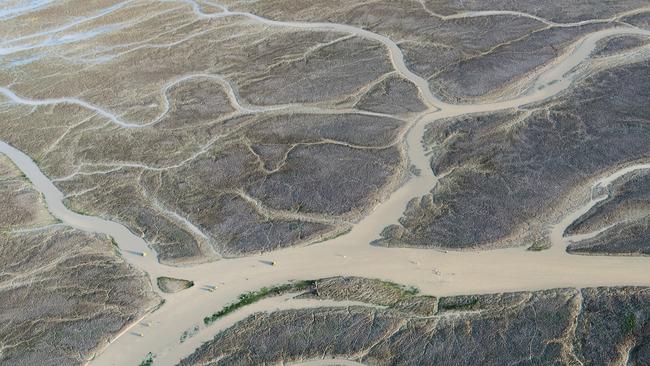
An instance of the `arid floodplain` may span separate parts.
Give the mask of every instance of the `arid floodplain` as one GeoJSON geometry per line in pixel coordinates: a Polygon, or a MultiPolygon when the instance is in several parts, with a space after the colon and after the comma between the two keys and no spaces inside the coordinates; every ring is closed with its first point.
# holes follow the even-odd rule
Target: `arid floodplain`
{"type": "Polygon", "coordinates": [[[11,0],[0,4],[0,324],[0,365],[648,365],[650,358],[650,152],[650,5],[644,0],[598,1],[337,0],[149,1],[11,0]]]}

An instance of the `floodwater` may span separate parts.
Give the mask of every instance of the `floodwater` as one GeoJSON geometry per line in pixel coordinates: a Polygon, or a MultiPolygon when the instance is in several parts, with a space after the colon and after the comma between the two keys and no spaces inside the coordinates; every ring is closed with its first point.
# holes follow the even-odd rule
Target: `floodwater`
{"type": "MultiPolygon", "coordinates": [[[[512,100],[484,104],[452,105],[442,102],[431,93],[425,80],[407,69],[400,49],[392,40],[368,31],[346,25],[323,23],[278,22],[247,13],[231,12],[224,8],[224,12],[202,16],[216,17],[238,15],[273,26],[328,30],[353,34],[379,42],[385,46],[397,72],[414,83],[430,109],[413,120],[405,137],[408,160],[423,173],[411,178],[355,225],[348,234],[311,246],[288,248],[270,253],[185,267],[174,267],[160,264],[144,240],[119,223],[71,212],[63,203],[63,195],[28,156],[4,142],[0,142],[0,153],[6,154],[23,172],[44,196],[49,212],[66,224],[84,231],[102,233],[114,238],[129,263],[153,277],[167,276],[194,280],[195,287],[176,294],[159,294],[167,301],[163,307],[131,326],[144,337],[133,336],[129,331],[123,332],[90,363],[94,365],[115,365],[138,364],[150,351],[156,355],[156,365],[171,365],[187,355],[203,341],[211,339],[214,334],[255,311],[315,306],[347,306],[351,304],[287,299],[283,297],[264,300],[220,320],[208,327],[203,326],[202,319],[235,299],[244,292],[287,281],[345,275],[379,278],[420,288],[423,293],[440,296],[571,287],[634,285],[650,286],[650,258],[638,257],[581,256],[569,255],[563,250],[568,240],[562,236],[565,227],[598,201],[594,200],[568,216],[553,228],[554,251],[530,252],[520,247],[476,252],[377,247],[369,245],[386,226],[397,222],[410,199],[430,193],[437,181],[430,168],[426,152],[421,142],[427,124],[446,117],[514,108],[549,98],[565,90],[573,80],[572,73],[592,52],[598,40],[611,36],[629,34],[650,35],[650,32],[628,27],[619,27],[595,32],[584,37],[574,45],[573,49],[541,72],[526,91],[512,100]],[[180,334],[196,325],[200,328],[197,334],[185,343],[179,344],[180,334]],[[215,291],[205,291],[206,286],[216,286],[215,291]],[[278,265],[270,266],[267,261],[275,261],[278,265]]],[[[94,110],[102,115],[100,108],[76,99],[34,101],[19,97],[6,88],[0,88],[0,93],[17,104],[40,105],[58,103],[72,103],[94,110]]],[[[614,179],[637,169],[648,169],[650,163],[616,171],[598,182],[606,186],[614,179]]],[[[126,128],[139,126],[119,120],[107,113],[105,117],[126,128]]],[[[301,365],[317,365],[332,364],[323,360],[313,360],[301,365]]],[[[238,98],[234,89],[230,88],[229,98],[238,98]]],[[[338,364],[348,364],[353,361],[340,360],[338,364]]]]}

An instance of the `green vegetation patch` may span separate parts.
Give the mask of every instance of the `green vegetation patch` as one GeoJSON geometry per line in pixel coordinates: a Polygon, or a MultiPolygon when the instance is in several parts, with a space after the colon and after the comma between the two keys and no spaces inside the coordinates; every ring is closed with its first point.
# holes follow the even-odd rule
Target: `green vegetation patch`
{"type": "Polygon", "coordinates": [[[379,280],[375,280],[387,287],[400,293],[401,293],[401,296],[405,297],[409,297],[418,295],[420,291],[417,287],[411,286],[406,286],[395,283],[389,281],[379,280]]]}
{"type": "Polygon", "coordinates": [[[141,366],[149,366],[153,365],[154,359],[155,356],[150,352],[146,355],[148,356],[138,365],[141,366]]]}
{"type": "Polygon", "coordinates": [[[240,295],[238,301],[237,301],[226,306],[219,311],[211,315],[204,318],[204,324],[209,325],[220,318],[238,309],[256,302],[264,298],[272,296],[277,296],[292,291],[298,291],[305,290],[314,285],[317,281],[310,280],[302,281],[270,287],[264,287],[259,290],[246,293],[240,295]]]}
{"type": "Polygon", "coordinates": [[[115,240],[114,238],[110,237],[110,240],[113,252],[119,257],[122,257],[122,253],[118,244],[115,240]]]}
{"type": "Polygon", "coordinates": [[[537,252],[543,251],[551,248],[552,244],[549,239],[542,239],[536,241],[530,245],[527,249],[527,250],[537,252]]]}
{"type": "Polygon", "coordinates": [[[480,307],[480,302],[478,298],[467,299],[469,301],[452,302],[448,302],[449,298],[440,298],[439,309],[445,311],[461,311],[474,310],[480,307]]]}
{"type": "Polygon", "coordinates": [[[621,330],[623,334],[625,336],[629,335],[635,331],[637,323],[635,314],[633,313],[628,313],[623,319],[621,326],[621,330]]]}
{"type": "Polygon", "coordinates": [[[192,328],[185,330],[182,334],[180,338],[180,343],[184,343],[187,339],[192,337],[198,333],[200,329],[201,328],[197,325],[194,325],[192,328]]]}

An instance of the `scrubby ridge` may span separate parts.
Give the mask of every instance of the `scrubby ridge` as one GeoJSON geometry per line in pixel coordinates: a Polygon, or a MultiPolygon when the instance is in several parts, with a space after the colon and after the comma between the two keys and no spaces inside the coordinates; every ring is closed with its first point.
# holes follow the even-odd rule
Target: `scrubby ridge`
{"type": "MultiPolygon", "coordinates": [[[[219,334],[179,364],[186,365],[205,363],[224,365],[234,362],[247,365],[333,358],[348,359],[371,365],[405,364],[410,365],[433,365],[438,364],[471,365],[477,364],[498,365],[527,361],[539,364],[606,364],[618,362],[628,355],[630,364],[642,364],[647,354],[648,322],[650,318],[650,293],[647,288],[624,288],[560,289],[531,292],[449,297],[438,299],[425,297],[436,305],[437,310],[426,316],[391,306],[385,310],[370,307],[326,308],[281,311],[253,315],[219,334]]],[[[371,303],[392,304],[397,297],[421,297],[377,280],[338,277],[316,281],[319,292],[308,295],[339,299],[365,299],[371,303]]]]}

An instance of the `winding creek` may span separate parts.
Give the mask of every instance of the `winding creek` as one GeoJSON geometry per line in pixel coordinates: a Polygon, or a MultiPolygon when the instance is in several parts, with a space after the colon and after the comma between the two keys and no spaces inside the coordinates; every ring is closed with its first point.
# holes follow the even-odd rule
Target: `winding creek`
{"type": "MultiPolygon", "coordinates": [[[[63,194],[41,171],[31,158],[9,144],[0,141],[0,152],[8,156],[44,196],[49,212],[64,223],[80,230],[105,234],[115,239],[128,262],[151,277],[168,276],[193,280],[196,285],[192,288],[172,295],[159,293],[166,301],[165,305],[132,325],[91,361],[92,365],[134,365],[143,360],[150,351],[156,355],[156,365],[173,365],[215,334],[255,311],[322,306],[345,306],[358,304],[321,302],[316,300],[297,300],[286,296],[265,300],[228,316],[206,328],[201,319],[233,301],[240,293],[287,281],[341,275],[360,276],[383,279],[420,288],[423,293],[440,296],[569,287],[632,285],[650,286],[650,257],[583,256],[569,255],[564,249],[570,239],[562,236],[567,226],[603,198],[591,199],[583,206],[568,215],[552,229],[553,249],[540,252],[528,251],[520,247],[476,252],[377,247],[369,245],[386,226],[397,222],[410,199],[429,193],[437,181],[430,168],[426,151],[421,142],[427,124],[440,119],[468,114],[515,108],[552,97],[569,87],[575,76],[575,69],[587,59],[599,40],[609,36],[630,34],[650,36],[650,32],[630,27],[615,27],[589,34],[577,42],[572,49],[539,75],[522,95],[510,100],[484,104],[453,105],[442,102],[432,94],[425,80],[408,69],[398,45],[386,37],[354,27],[340,24],[285,22],[271,20],[247,13],[231,12],[224,9],[222,13],[202,14],[209,17],[244,16],[268,25],[332,31],[353,34],[379,42],[386,47],[396,71],[416,85],[430,108],[412,121],[405,136],[408,160],[423,173],[412,177],[386,200],[378,205],[347,234],[322,243],[279,250],[269,253],[184,267],[167,266],[159,263],[145,241],[118,223],[70,211],[63,203],[63,194]],[[196,325],[200,328],[197,335],[179,345],[180,334],[196,325]],[[216,291],[206,291],[205,286],[216,286],[216,291]],[[277,262],[276,266],[267,265],[270,260],[277,262]],[[134,332],[141,333],[143,337],[135,336],[134,332]]],[[[638,164],[614,171],[596,181],[594,185],[606,186],[619,177],[640,169],[650,169],[650,164],[638,164]]],[[[3,87],[0,92],[14,103],[42,103],[19,97],[3,87]]],[[[80,104],[78,100],[61,99],[48,102],[73,103],[99,112],[98,107],[80,104]]],[[[106,111],[106,118],[125,127],[140,127],[116,119],[106,111]]],[[[228,95],[244,110],[233,87],[229,85],[228,95]]],[[[302,365],[325,364],[315,359],[302,365]]],[[[340,360],[340,364],[359,365],[351,361],[340,360]]]]}

